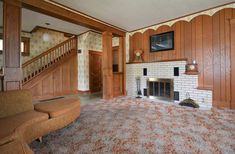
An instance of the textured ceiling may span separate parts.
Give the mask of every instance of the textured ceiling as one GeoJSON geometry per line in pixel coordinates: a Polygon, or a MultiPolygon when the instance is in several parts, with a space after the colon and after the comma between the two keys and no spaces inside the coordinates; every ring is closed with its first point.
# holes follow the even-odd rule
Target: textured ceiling
{"type": "Polygon", "coordinates": [[[54,1],[62,4],[79,11],[99,19],[106,22],[124,29],[130,31],[151,25],[162,22],[196,12],[200,11],[217,6],[225,4],[230,2],[234,2],[234,0],[68,0],[54,0],[54,1]]]}

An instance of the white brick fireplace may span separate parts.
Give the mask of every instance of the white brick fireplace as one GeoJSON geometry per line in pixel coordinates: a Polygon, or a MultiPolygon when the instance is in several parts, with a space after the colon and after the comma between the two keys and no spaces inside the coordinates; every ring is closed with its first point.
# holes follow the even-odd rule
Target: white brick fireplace
{"type": "Polygon", "coordinates": [[[198,75],[186,75],[185,73],[185,69],[186,61],[173,61],[169,62],[161,62],[147,63],[131,64],[127,64],[126,69],[126,85],[127,95],[133,97],[137,96],[136,81],[136,77],[139,76],[141,81],[141,85],[142,97],[147,97],[142,95],[144,95],[144,89],[147,89],[147,79],[150,78],[172,79],[173,79],[174,90],[175,92],[179,92],[179,101],[175,101],[173,102],[177,103],[185,99],[186,99],[186,93],[189,93],[190,97],[191,98],[195,100],[201,107],[211,107],[212,105],[212,91],[206,90],[201,90],[197,89],[198,85],[198,75]],[[174,67],[178,67],[179,69],[179,76],[174,76],[174,67]],[[143,69],[147,67],[147,74],[145,77],[143,74],[143,69]]]}

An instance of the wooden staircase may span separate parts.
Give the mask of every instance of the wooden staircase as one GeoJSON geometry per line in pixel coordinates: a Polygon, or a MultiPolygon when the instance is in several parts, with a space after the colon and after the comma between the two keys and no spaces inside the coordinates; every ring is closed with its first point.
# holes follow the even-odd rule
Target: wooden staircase
{"type": "Polygon", "coordinates": [[[23,86],[28,82],[32,80],[37,76],[48,69],[56,64],[61,60],[66,57],[72,54],[72,52],[75,52],[76,54],[77,46],[77,37],[74,36],[69,39],[61,43],[46,51],[30,60],[22,64],[23,77],[22,84],[23,86]]]}
{"type": "Polygon", "coordinates": [[[22,81],[22,88],[30,90],[32,94],[34,100],[39,100],[52,98],[68,94],[77,93],[77,82],[78,78],[77,77],[78,73],[77,62],[77,37],[72,37],[65,41],[46,51],[32,59],[28,61],[22,65],[23,76],[22,81]]]}

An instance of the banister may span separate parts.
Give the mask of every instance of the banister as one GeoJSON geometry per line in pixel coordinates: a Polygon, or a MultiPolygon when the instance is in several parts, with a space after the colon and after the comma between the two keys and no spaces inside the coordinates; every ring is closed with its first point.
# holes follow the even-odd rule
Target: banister
{"type": "Polygon", "coordinates": [[[72,53],[76,53],[74,52],[70,52],[77,49],[77,38],[78,37],[74,36],[65,41],[51,48],[35,57],[28,61],[23,64],[22,65],[23,78],[22,82],[23,84],[27,82],[36,76],[37,76],[43,72],[43,71],[52,66],[59,61],[60,61],[61,58],[66,57],[72,53]]]}

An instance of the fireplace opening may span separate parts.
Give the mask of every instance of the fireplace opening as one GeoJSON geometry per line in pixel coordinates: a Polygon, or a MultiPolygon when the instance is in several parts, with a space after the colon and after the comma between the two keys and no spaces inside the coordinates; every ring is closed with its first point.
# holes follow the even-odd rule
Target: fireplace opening
{"type": "Polygon", "coordinates": [[[172,101],[174,98],[174,92],[173,83],[173,79],[166,79],[152,78],[148,78],[147,81],[147,95],[148,97],[153,99],[156,98],[172,101]]]}

